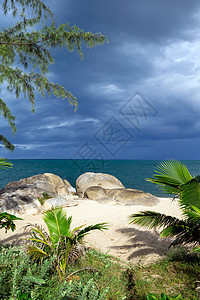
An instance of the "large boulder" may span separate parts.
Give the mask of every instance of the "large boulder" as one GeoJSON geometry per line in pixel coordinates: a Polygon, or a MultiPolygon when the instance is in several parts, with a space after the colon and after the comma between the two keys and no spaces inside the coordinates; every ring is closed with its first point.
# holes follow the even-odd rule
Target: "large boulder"
{"type": "Polygon", "coordinates": [[[73,190],[75,193],[75,190],[70,184],[67,180],[63,180],[58,176],[54,174],[50,173],[44,173],[44,175],[48,180],[54,189],[57,195],[61,196],[63,195],[70,194],[73,190]]]}
{"type": "Polygon", "coordinates": [[[44,193],[50,197],[54,197],[62,195],[67,197],[73,190],[71,186],[66,180],[62,180],[59,176],[48,173],[44,173],[46,174],[41,174],[30,177],[16,181],[8,183],[4,188],[0,190],[0,212],[5,211],[13,213],[25,213],[31,211],[32,209],[35,211],[40,211],[41,204],[37,199],[42,198],[44,193]]]}
{"type": "Polygon", "coordinates": [[[159,201],[158,198],[148,193],[139,190],[133,189],[119,188],[121,189],[105,189],[101,187],[96,186],[92,186],[92,187],[87,188],[84,193],[84,197],[88,198],[90,200],[95,200],[101,203],[115,203],[121,205],[135,205],[152,206],[156,205],[159,201]]]}
{"type": "Polygon", "coordinates": [[[132,189],[116,189],[112,190],[106,190],[106,194],[108,198],[109,197],[115,200],[118,204],[125,205],[138,205],[149,206],[153,206],[159,203],[159,199],[151,194],[150,193],[146,193],[140,190],[132,189]]]}
{"type": "Polygon", "coordinates": [[[88,172],[89,173],[85,173],[78,177],[78,178],[76,181],[76,187],[77,193],[79,197],[84,197],[84,193],[88,187],[97,186],[102,188],[107,189],[124,188],[123,184],[115,177],[111,175],[107,174],[100,173],[96,173],[88,172]]]}

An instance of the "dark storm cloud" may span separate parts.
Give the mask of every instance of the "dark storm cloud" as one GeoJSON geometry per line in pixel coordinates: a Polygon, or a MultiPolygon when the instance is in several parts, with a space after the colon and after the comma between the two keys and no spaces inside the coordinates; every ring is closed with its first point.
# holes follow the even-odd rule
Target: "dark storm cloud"
{"type": "Polygon", "coordinates": [[[65,7],[65,0],[62,0],[59,7],[56,9],[62,21],[79,24],[86,29],[100,31],[106,34],[119,39],[124,35],[134,40],[147,40],[154,41],[162,39],[165,41],[168,38],[177,37],[176,35],[187,31],[195,25],[194,15],[199,5],[198,1],[190,1],[185,0],[180,2],[171,0],[167,1],[158,1],[160,0],[150,1],[146,0],[140,1],[133,1],[129,0],[123,1],[119,0],[103,1],[96,1],[95,4],[92,0],[86,1],[67,1],[66,8],[65,7]],[[87,16],[87,22],[85,22],[85,16],[87,16]]]}
{"type": "Polygon", "coordinates": [[[110,158],[148,159],[171,158],[197,158],[198,152],[195,147],[199,146],[200,83],[200,52],[199,23],[200,5],[198,1],[162,1],[158,0],[150,1],[123,1],[117,0],[103,1],[59,0],[59,7],[57,1],[52,1],[48,3],[57,16],[57,23],[68,23],[75,24],[87,31],[100,32],[108,36],[109,44],[91,49],[84,48],[85,58],[81,61],[76,53],[67,53],[67,49],[54,50],[55,64],[50,67],[49,79],[63,85],[78,98],[79,106],[77,112],[64,101],[49,97],[41,98],[38,94],[35,114],[31,114],[31,105],[23,98],[16,100],[14,96],[10,95],[2,88],[1,95],[7,102],[17,118],[17,134],[12,137],[6,123],[1,121],[1,130],[6,135],[16,144],[16,149],[13,155],[1,147],[2,156],[21,158],[62,158],[79,157],[79,151],[84,143],[88,143],[105,157],[110,158]],[[95,138],[95,134],[112,118],[116,119],[127,132],[133,137],[119,150],[115,156],[109,153],[107,148],[95,138]],[[140,118],[140,125],[139,132],[120,112],[121,108],[136,92],[140,92],[151,104],[158,113],[155,117],[140,118]]]}

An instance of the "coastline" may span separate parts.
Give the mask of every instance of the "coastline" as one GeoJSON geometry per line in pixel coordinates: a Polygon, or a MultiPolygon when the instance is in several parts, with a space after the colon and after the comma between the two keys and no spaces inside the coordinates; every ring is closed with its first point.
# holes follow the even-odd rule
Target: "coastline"
{"type": "MultiPolygon", "coordinates": [[[[68,216],[72,215],[72,228],[82,225],[88,225],[105,222],[109,224],[109,229],[102,232],[98,231],[93,231],[85,238],[86,246],[95,248],[115,256],[127,262],[136,263],[140,261],[140,263],[145,264],[152,262],[162,256],[168,251],[169,239],[160,239],[159,235],[159,231],[154,229],[150,230],[134,224],[129,224],[129,216],[134,213],[141,211],[149,210],[167,214],[168,215],[180,218],[182,217],[177,201],[170,198],[159,197],[160,202],[156,205],[151,207],[147,207],[140,205],[133,205],[129,206],[112,204],[101,204],[93,200],[77,200],[78,205],[65,208],[68,216]]],[[[5,230],[0,230],[0,244],[18,244],[21,238],[25,237],[24,230],[24,226],[31,224],[45,225],[42,219],[42,212],[34,215],[22,215],[23,221],[16,221],[16,230],[13,232],[9,231],[5,234],[5,230]]]]}

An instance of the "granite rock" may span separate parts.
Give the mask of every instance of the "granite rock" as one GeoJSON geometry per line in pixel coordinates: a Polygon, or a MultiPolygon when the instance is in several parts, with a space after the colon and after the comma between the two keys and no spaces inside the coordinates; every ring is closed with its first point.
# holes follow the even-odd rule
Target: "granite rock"
{"type": "Polygon", "coordinates": [[[20,214],[20,213],[28,213],[32,211],[40,211],[41,205],[38,199],[43,198],[43,194],[46,193],[50,197],[55,197],[61,195],[66,197],[71,194],[70,189],[73,190],[71,186],[66,180],[62,180],[59,176],[48,173],[44,173],[46,174],[41,174],[29,177],[21,180],[8,183],[4,188],[0,190],[0,211],[6,211],[11,213],[15,213],[15,211],[20,214]]]}
{"type": "Polygon", "coordinates": [[[87,188],[94,186],[97,186],[102,188],[107,189],[124,188],[123,184],[115,177],[111,175],[107,174],[99,173],[95,173],[90,172],[80,175],[76,181],[76,186],[77,194],[79,197],[83,197],[85,192],[87,188]]]}

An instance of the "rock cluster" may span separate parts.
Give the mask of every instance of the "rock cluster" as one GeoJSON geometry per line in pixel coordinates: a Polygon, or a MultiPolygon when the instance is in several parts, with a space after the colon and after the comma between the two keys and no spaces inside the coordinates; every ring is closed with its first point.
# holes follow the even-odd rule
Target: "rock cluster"
{"type": "Polygon", "coordinates": [[[76,182],[76,190],[72,187],[68,181],[62,179],[58,176],[50,173],[45,173],[8,183],[4,188],[0,190],[0,212],[6,211],[17,215],[20,214],[33,214],[49,208],[52,206],[71,206],[76,199],[75,206],[80,199],[86,199],[98,201],[100,203],[112,203],[124,205],[138,205],[151,206],[155,205],[159,202],[158,198],[148,193],[138,190],[126,188],[124,186],[117,178],[109,174],[97,173],[86,173],[79,176],[76,182]],[[43,207],[41,203],[41,199],[45,195],[51,198],[46,201],[43,207]]]}
{"type": "Polygon", "coordinates": [[[39,211],[41,207],[41,204],[38,199],[43,198],[45,194],[49,197],[55,197],[60,196],[65,197],[69,195],[75,191],[67,180],[63,180],[58,176],[50,173],[46,173],[37,175],[16,181],[8,183],[4,188],[0,190],[0,211],[6,211],[12,213],[16,213],[20,214],[27,213],[31,213],[39,211]]]}
{"type": "Polygon", "coordinates": [[[85,173],[80,176],[76,181],[77,193],[80,197],[84,197],[91,200],[95,200],[101,203],[112,203],[114,202],[118,204],[125,205],[135,205],[154,206],[159,202],[158,198],[148,193],[139,190],[126,188],[123,185],[118,179],[111,175],[99,173],[85,173]]]}

